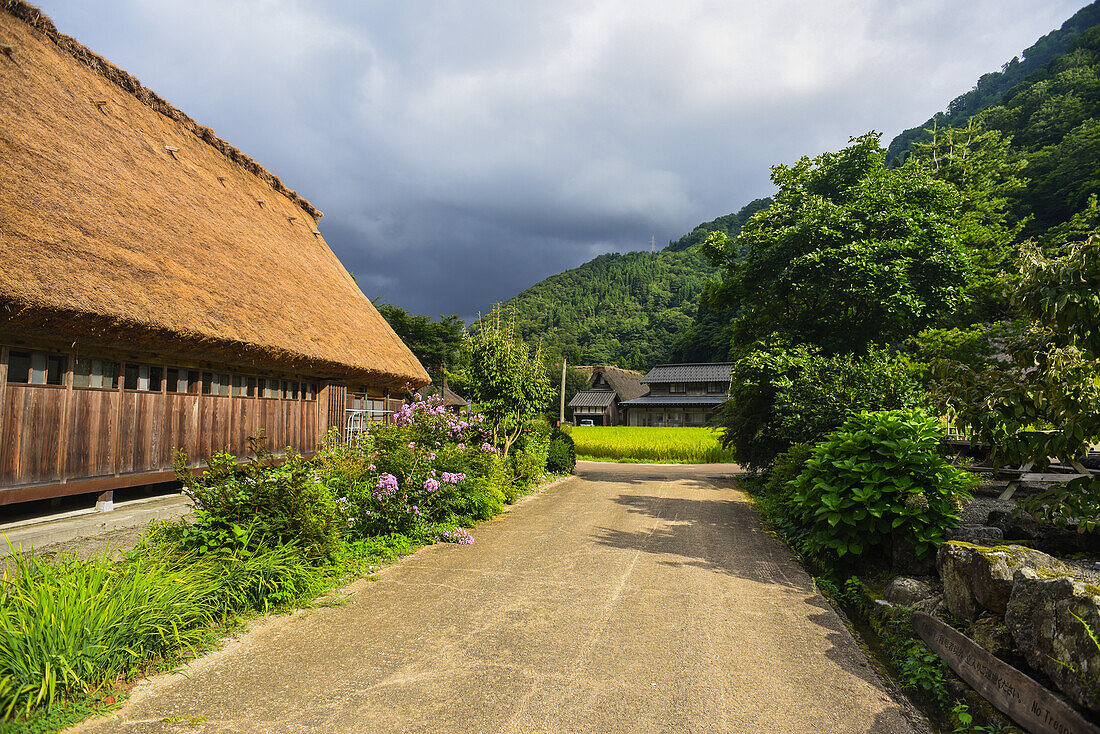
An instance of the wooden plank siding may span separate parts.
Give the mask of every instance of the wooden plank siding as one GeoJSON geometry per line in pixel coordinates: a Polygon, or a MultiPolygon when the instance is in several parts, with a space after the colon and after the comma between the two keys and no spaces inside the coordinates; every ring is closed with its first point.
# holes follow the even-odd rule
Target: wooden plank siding
{"type": "Polygon", "coordinates": [[[278,455],[288,447],[303,454],[314,454],[329,423],[329,393],[343,392],[343,386],[326,386],[313,400],[216,395],[144,391],[119,388],[73,387],[71,358],[63,386],[7,382],[7,348],[0,348],[0,505],[35,498],[55,496],[141,484],[140,477],[148,477],[148,483],[167,480],[176,448],[185,451],[194,467],[222,449],[241,457],[248,452],[248,438],[264,430],[267,449],[278,455]]]}

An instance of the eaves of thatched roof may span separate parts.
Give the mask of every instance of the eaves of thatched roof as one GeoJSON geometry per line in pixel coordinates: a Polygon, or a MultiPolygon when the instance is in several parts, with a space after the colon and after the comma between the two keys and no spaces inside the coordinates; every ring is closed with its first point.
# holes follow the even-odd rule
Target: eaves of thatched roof
{"type": "Polygon", "coordinates": [[[9,334],[43,334],[71,340],[75,346],[112,343],[167,354],[195,354],[242,363],[292,367],[319,374],[417,386],[429,382],[425,370],[370,303],[315,229],[319,211],[248,157],[144,87],[136,79],[64,35],[39,10],[19,0],[0,0],[0,59],[0,297],[0,331],[9,334]]]}

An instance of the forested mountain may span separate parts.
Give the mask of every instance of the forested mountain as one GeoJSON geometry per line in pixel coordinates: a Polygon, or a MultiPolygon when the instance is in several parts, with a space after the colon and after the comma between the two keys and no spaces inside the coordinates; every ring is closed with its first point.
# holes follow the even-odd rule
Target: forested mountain
{"type": "Polygon", "coordinates": [[[514,310],[518,335],[530,343],[541,340],[548,352],[564,354],[572,364],[610,364],[629,369],[644,369],[662,360],[674,340],[691,325],[704,282],[715,272],[697,252],[663,250],[657,253],[641,252],[602,255],[577,268],[546,279],[504,304],[505,314],[514,310]]]}
{"type": "Polygon", "coordinates": [[[1058,29],[1043,36],[1034,44],[1002,67],[1001,71],[983,74],[973,89],[955,98],[948,106],[947,110],[938,113],[921,125],[904,131],[895,138],[888,147],[888,160],[897,160],[917,141],[925,141],[929,138],[926,130],[933,127],[962,127],[974,115],[987,107],[1001,103],[1014,87],[1056,57],[1065,53],[1084,32],[1100,23],[1100,2],[1093,2],[1076,13],[1058,29]]]}
{"type": "MultiPolygon", "coordinates": [[[[718,273],[697,250],[711,232],[721,231],[733,238],[753,214],[771,205],[771,199],[758,199],[736,212],[700,225],[658,253],[636,252],[601,256],[577,268],[542,281],[504,304],[515,311],[518,331],[528,341],[540,340],[551,353],[563,353],[574,363],[611,364],[642,370],[662,361],[720,361],[729,359],[736,307],[714,312],[702,300],[705,283],[718,273]]],[[[897,135],[888,148],[886,159],[895,166],[916,147],[932,140],[926,129],[972,126],[973,131],[994,130],[1009,142],[1010,155],[1023,167],[1019,175],[1027,184],[1006,194],[1011,204],[1010,221],[1023,223],[1018,239],[1038,237],[1085,207],[1091,194],[1100,194],[1100,2],[1096,0],[996,72],[982,76],[973,89],[955,99],[947,109],[920,126],[897,135]]]]}
{"type": "Polygon", "coordinates": [[[656,253],[642,251],[601,255],[579,267],[545,279],[504,304],[505,312],[515,312],[517,332],[528,342],[541,340],[548,352],[564,354],[573,364],[611,364],[630,369],[645,369],[672,356],[674,346],[694,322],[705,282],[716,272],[694,248],[713,230],[734,236],[748,216],[767,205],[768,200],[756,200],[740,211],[697,226],[693,231],[656,253]]]}

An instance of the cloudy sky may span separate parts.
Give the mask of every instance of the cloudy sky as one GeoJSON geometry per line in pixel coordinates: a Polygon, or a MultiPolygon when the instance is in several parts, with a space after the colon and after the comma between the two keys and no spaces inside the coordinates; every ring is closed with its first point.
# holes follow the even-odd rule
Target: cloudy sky
{"type": "Polygon", "coordinates": [[[1084,0],[495,0],[327,1],[255,0],[38,0],[60,28],[138,77],[148,86],[252,156],[326,213],[319,229],[367,294],[422,313],[471,316],[545,278],[605,252],[648,249],[651,236],[662,245],[704,222],[771,192],[768,166],[843,146],[851,135],[878,129],[888,139],[925,119],[1073,14],[1084,0]]]}

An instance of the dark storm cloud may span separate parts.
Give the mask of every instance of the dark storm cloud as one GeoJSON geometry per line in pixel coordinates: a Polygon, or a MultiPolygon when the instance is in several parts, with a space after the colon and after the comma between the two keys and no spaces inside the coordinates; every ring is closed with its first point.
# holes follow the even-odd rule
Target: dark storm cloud
{"type": "Polygon", "coordinates": [[[327,213],[319,227],[366,293],[420,312],[474,314],[546,277],[604,252],[646,248],[652,236],[660,245],[769,191],[768,166],[843,145],[849,136],[876,129],[890,136],[923,120],[1071,15],[1082,0],[859,0],[750,2],[629,0],[501,2],[250,2],[111,0],[98,3],[43,1],[60,28],[106,56],[272,170],[327,213]]]}

